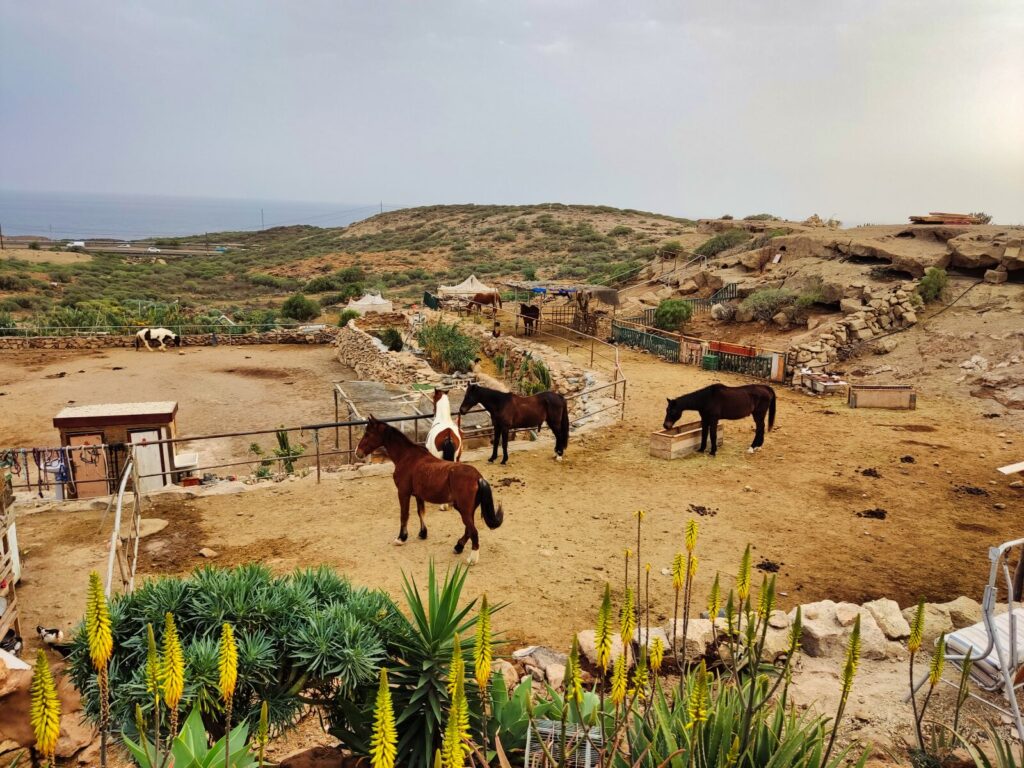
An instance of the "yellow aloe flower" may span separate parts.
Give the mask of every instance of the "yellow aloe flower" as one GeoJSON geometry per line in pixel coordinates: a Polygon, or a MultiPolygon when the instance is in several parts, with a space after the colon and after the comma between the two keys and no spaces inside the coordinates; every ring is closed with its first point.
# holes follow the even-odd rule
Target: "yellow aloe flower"
{"type": "Polygon", "coordinates": [[[694,555],[690,555],[688,559],[689,559],[688,575],[691,580],[695,577],[697,571],[698,563],[699,559],[694,555]]]}
{"type": "Polygon", "coordinates": [[[651,668],[655,674],[659,674],[663,663],[665,650],[665,646],[660,636],[655,636],[652,641],[650,655],[650,664],[651,668]]]}
{"type": "Polygon", "coordinates": [[[637,510],[634,514],[634,516],[638,518],[637,519],[642,521],[646,515],[646,511],[644,510],[637,510]]]}
{"type": "Polygon", "coordinates": [[[618,705],[622,703],[625,699],[627,690],[627,673],[625,659],[625,654],[624,652],[619,655],[615,661],[612,679],[612,684],[610,697],[613,704],[618,705]]]}
{"type": "Polygon", "coordinates": [[[766,577],[763,581],[759,594],[758,609],[757,613],[762,620],[766,620],[770,614],[774,610],[775,602],[775,595],[774,580],[769,581],[766,577]]]}
{"type": "Polygon", "coordinates": [[[388,681],[387,671],[383,666],[380,670],[380,679],[374,712],[374,721],[370,745],[370,756],[372,768],[394,768],[397,752],[397,732],[391,696],[388,681]]]}
{"type": "Polygon", "coordinates": [[[460,636],[456,632],[453,637],[453,645],[452,656],[449,669],[447,689],[450,696],[454,696],[456,684],[457,680],[464,677],[465,671],[465,662],[461,650],[460,636]]]}
{"type": "Polygon", "coordinates": [[[626,588],[624,603],[620,617],[620,635],[624,649],[629,647],[632,642],[633,634],[636,628],[635,622],[636,618],[634,610],[634,600],[632,588],[626,588]]]}
{"type": "Polygon", "coordinates": [[[682,590],[685,584],[686,561],[683,553],[679,552],[674,556],[671,569],[673,588],[677,591],[682,590]]]}
{"type": "Polygon", "coordinates": [[[708,718],[709,697],[707,673],[705,662],[703,660],[695,673],[687,704],[690,725],[704,721],[708,718]]]}
{"type": "Polygon", "coordinates": [[[802,631],[802,606],[797,606],[794,619],[791,625],[788,639],[789,651],[792,654],[799,650],[801,641],[802,631]]]}
{"type": "Polygon", "coordinates": [[[595,634],[595,641],[598,666],[606,673],[611,659],[612,641],[612,607],[610,585],[606,582],[605,590],[602,603],[598,615],[597,624],[595,634]]]}
{"type": "Polygon", "coordinates": [[[154,702],[159,701],[160,691],[160,675],[159,660],[153,627],[151,623],[147,625],[147,651],[145,673],[146,688],[147,692],[154,697],[154,702]]]}
{"type": "Polygon", "coordinates": [[[750,592],[751,580],[751,546],[748,544],[744,552],[737,577],[736,586],[737,595],[741,603],[746,600],[750,592]]]}
{"type": "Polygon", "coordinates": [[[264,753],[269,740],[269,724],[268,703],[264,700],[261,705],[259,719],[256,734],[256,741],[258,748],[258,765],[262,768],[264,757],[264,753]]]}
{"type": "Polygon", "coordinates": [[[936,686],[941,679],[943,674],[946,639],[944,632],[939,639],[931,660],[929,674],[929,682],[932,687],[936,686]]]}
{"type": "Polygon", "coordinates": [[[109,606],[104,591],[101,579],[98,573],[94,571],[90,573],[85,619],[85,626],[90,656],[95,669],[100,670],[106,669],[112,655],[113,643],[109,606]]]}
{"type": "Polygon", "coordinates": [[[910,633],[908,641],[908,649],[911,653],[915,653],[920,649],[923,639],[923,635],[925,627],[925,602],[922,598],[917,607],[910,629],[910,633]]]}
{"type": "Polygon", "coordinates": [[[646,700],[648,681],[649,680],[646,653],[646,649],[641,649],[639,658],[634,668],[633,673],[632,686],[637,697],[641,700],[646,700]]]}
{"type": "Polygon", "coordinates": [[[164,632],[160,674],[163,690],[164,703],[172,710],[176,710],[183,694],[185,665],[183,651],[172,614],[168,612],[165,616],[165,628],[164,632]]]}
{"type": "Polygon", "coordinates": [[[696,520],[690,519],[687,523],[685,531],[685,545],[688,553],[693,553],[696,545],[698,534],[698,526],[696,520]]]}
{"type": "Polygon", "coordinates": [[[236,688],[238,667],[237,648],[232,626],[226,622],[222,626],[222,632],[218,650],[219,686],[222,697],[225,701],[232,699],[236,688]]]}
{"type": "Polygon", "coordinates": [[[44,649],[39,649],[30,689],[30,721],[36,740],[36,748],[40,754],[48,758],[52,758],[59,737],[61,709],[50,667],[44,649]]]}
{"type": "Polygon", "coordinates": [[[841,696],[845,700],[851,690],[859,662],[861,645],[861,622],[859,613],[855,620],[848,643],[846,656],[842,676],[842,685],[841,696]]]}
{"type": "Polygon", "coordinates": [[[708,602],[708,614],[713,624],[718,616],[721,609],[721,597],[719,577],[716,573],[712,586],[708,602]]]}
{"type": "Polygon", "coordinates": [[[457,636],[456,636],[453,646],[453,653],[450,669],[449,689],[451,696],[448,720],[442,742],[442,765],[446,768],[463,768],[465,759],[468,753],[469,723],[469,712],[464,685],[465,671],[457,636]]]}
{"type": "Polygon", "coordinates": [[[570,654],[569,654],[564,682],[564,687],[567,701],[575,702],[579,707],[582,704],[583,694],[579,660],[579,649],[578,640],[574,637],[570,654]]]}
{"type": "Polygon", "coordinates": [[[475,677],[478,688],[483,691],[489,684],[491,676],[493,652],[492,647],[492,639],[490,619],[490,610],[486,594],[484,594],[477,622],[474,651],[475,677]]]}

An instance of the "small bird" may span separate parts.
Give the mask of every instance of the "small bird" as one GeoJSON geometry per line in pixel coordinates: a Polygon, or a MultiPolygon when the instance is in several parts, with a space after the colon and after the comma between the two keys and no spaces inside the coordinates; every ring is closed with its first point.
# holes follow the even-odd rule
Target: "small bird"
{"type": "Polygon", "coordinates": [[[39,624],[36,629],[43,643],[50,645],[55,645],[61,642],[64,638],[64,634],[62,630],[58,628],[45,628],[39,624]]]}

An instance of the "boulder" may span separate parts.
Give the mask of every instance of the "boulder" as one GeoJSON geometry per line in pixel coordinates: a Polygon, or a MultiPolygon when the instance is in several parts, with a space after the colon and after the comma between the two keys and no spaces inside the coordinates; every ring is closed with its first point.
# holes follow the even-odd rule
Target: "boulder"
{"type": "Polygon", "coordinates": [[[886,637],[891,640],[899,640],[908,637],[910,633],[910,625],[901,613],[898,605],[895,601],[885,598],[881,598],[864,604],[863,608],[870,613],[886,637]]]}
{"type": "Polygon", "coordinates": [[[948,611],[953,628],[958,629],[970,626],[982,621],[982,606],[977,601],[965,596],[961,596],[953,600],[939,605],[948,611]]]}
{"type": "MultiPolygon", "coordinates": [[[[813,657],[829,656],[841,652],[844,648],[845,631],[836,618],[836,604],[829,599],[802,606],[802,626],[801,647],[806,654],[813,657]]],[[[795,610],[789,614],[791,621],[795,616],[795,610]]]]}
{"type": "Polygon", "coordinates": [[[695,661],[706,654],[709,646],[713,643],[715,634],[710,619],[690,618],[687,626],[685,640],[683,636],[683,619],[677,619],[674,624],[671,619],[663,628],[663,632],[668,639],[674,638],[678,647],[682,648],[685,661],[695,661]]]}
{"type": "Polygon", "coordinates": [[[537,667],[541,670],[546,670],[549,665],[556,664],[566,665],[568,658],[567,654],[544,646],[530,646],[513,652],[512,657],[514,660],[537,667]]]}
{"type": "MultiPolygon", "coordinates": [[[[953,626],[949,611],[943,604],[925,603],[925,612],[924,630],[922,636],[922,641],[925,648],[930,648],[941,634],[947,634],[953,630],[953,626]]],[[[903,610],[902,614],[907,623],[912,624],[917,608],[916,604],[903,610]]]]}
{"type": "Polygon", "coordinates": [[[772,321],[779,327],[784,327],[788,326],[789,322],[789,316],[785,312],[781,311],[772,317],[772,321]]]}
{"type": "Polygon", "coordinates": [[[341,746],[316,746],[291,755],[283,759],[279,768],[340,768],[346,764],[346,759],[341,746]]]}
{"type": "Polygon", "coordinates": [[[771,612],[768,620],[770,628],[777,629],[788,629],[791,623],[788,614],[781,610],[775,610],[771,612]]]}
{"type": "Polygon", "coordinates": [[[734,316],[734,321],[739,322],[752,322],[754,318],[754,314],[753,310],[746,308],[741,304],[737,309],[734,316]]]}
{"type": "Polygon", "coordinates": [[[504,682],[506,688],[509,692],[518,684],[519,676],[515,666],[506,660],[502,659],[498,659],[493,662],[492,667],[494,671],[500,673],[504,682]]]}
{"type": "MultiPolygon", "coordinates": [[[[577,640],[581,654],[587,659],[589,663],[596,668],[598,664],[596,648],[595,629],[578,631],[577,640]]],[[[623,652],[623,646],[618,631],[613,635],[611,653],[611,661],[614,662],[623,652]]]]}
{"type": "Polygon", "coordinates": [[[731,319],[733,313],[728,307],[721,303],[716,303],[711,308],[710,313],[713,320],[720,321],[726,321],[731,319]]]}
{"type": "Polygon", "coordinates": [[[693,279],[688,279],[680,284],[678,288],[679,293],[685,295],[694,293],[698,291],[699,287],[693,279]]]}
{"type": "Polygon", "coordinates": [[[843,627],[852,627],[857,617],[861,611],[859,606],[854,603],[843,602],[836,605],[835,616],[839,625],[843,627]]]}
{"type": "Polygon", "coordinates": [[[563,684],[566,672],[566,666],[562,664],[551,664],[546,667],[544,672],[546,680],[551,687],[557,690],[561,688],[563,684]]]}
{"type": "Polygon", "coordinates": [[[639,628],[635,630],[633,640],[638,646],[646,644],[648,648],[656,639],[660,639],[667,654],[670,648],[670,642],[667,634],[664,628],[658,627],[650,627],[650,636],[648,639],[646,628],[639,628]]]}
{"type": "Polygon", "coordinates": [[[889,354],[897,348],[898,342],[894,339],[890,337],[881,339],[873,345],[873,350],[876,355],[880,355],[889,354]]]}
{"type": "Polygon", "coordinates": [[[790,644],[790,630],[775,628],[769,626],[765,638],[765,643],[761,655],[764,662],[771,663],[788,652],[790,644]]]}
{"type": "Polygon", "coordinates": [[[991,269],[984,272],[984,278],[985,282],[993,284],[999,284],[1007,282],[1008,278],[1008,273],[1005,271],[1000,271],[991,269]]]}

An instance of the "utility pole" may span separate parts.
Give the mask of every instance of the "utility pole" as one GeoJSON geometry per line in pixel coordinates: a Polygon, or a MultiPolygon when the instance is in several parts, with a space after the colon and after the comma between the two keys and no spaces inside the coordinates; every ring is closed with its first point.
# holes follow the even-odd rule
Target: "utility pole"
{"type": "Polygon", "coordinates": [[[4,250],[3,236],[2,231],[2,224],[0,224],[0,250],[4,250]]]}
{"type": "Polygon", "coordinates": [[[381,200],[380,205],[380,213],[383,214],[383,204],[381,200]]]}
{"type": "Polygon", "coordinates": [[[261,232],[264,228],[264,210],[265,209],[261,208],[261,228],[260,226],[261,232]]]}

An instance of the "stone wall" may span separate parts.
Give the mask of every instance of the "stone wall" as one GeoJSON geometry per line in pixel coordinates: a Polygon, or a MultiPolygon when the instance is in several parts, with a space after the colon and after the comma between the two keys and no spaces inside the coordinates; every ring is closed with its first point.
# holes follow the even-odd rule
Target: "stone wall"
{"type": "Polygon", "coordinates": [[[339,362],[354,370],[359,380],[364,380],[407,385],[419,382],[439,382],[441,377],[425,362],[407,351],[397,353],[388,351],[382,348],[378,341],[356,325],[356,321],[350,321],[344,328],[338,329],[335,342],[339,362]]]}
{"type": "MultiPolygon", "coordinates": [[[[83,349],[128,348],[134,346],[135,337],[118,335],[92,335],[88,336],[26,337],[0,337],[0,350],[43,349],[83,349]]],[[[331,344],[335,339],[340,329],[328,327],[316,332],[305,333],[294,330],[281,330],[233,335],[220,333],[215,334],[217,345],[299,344],[331,344]]],[[[189,334],[182,337],[182,346],[214,346],[214,334],[189,334]]]]}
{"type": "Polygon", "coordinates": [[[857,347],[889,332],[912,326],[918,322],[915,304],[912,299],[916,286],[914,282],[906,282],[884,294],[869,294],[861,299],[843,298],[841,305],[846,317],[828,328],[815,339],[797,344],[791,350],[791,360],[799,367],[820,368],[850,356],[857,347]]]}

